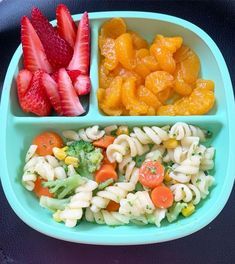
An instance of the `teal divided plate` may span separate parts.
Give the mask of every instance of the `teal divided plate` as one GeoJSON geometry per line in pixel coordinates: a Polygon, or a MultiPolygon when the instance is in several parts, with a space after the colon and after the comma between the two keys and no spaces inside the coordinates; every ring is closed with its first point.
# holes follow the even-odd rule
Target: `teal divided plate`
{"type": "MultiPolygon", "coordinates": [[[[5,194],[11,206],[17,215],[27,224],[40,232],[59,239],[86,244],[123,245],[144,244],[160,242],[171,240],[186,236],[199,230],[208,224],[220,213],[229,197],[233,186],[235,171],[234,161],[235,157],[235,125],[234,121],[235,113],[234,100],[232,86],[227,67],[220,51],[214,42],[206,33],[196,26],[184,20],[171,16],[155,13],[133,12],[102,12],[89,14],[91,25],[91,70],[92,91],[89,98],[84,98],[83,103],[87,110],[85,116],[75,117],[59,117],[55,116],[45,117],[37,117],[21,112],[17,99],[15,78],[18,72],[22,67],[22,46],[18,47],[10,63],[5,80],[1,102],[1,129],[0,143],[2,156],[0,160],[1,180],[5,194]],[[39,203],[32,193],[25,190],[21,183],[22,170],[26,152],[34,136],[40,132],[47,130],[61,131],[65,129],[75,129],[96,124],[103,126],[114,124],[126,124],[130,126],[154,125],[161,126],[165,124],[173,124],[179,121],[185,122],[213,131],[213,136],[210,143],[216,148],[215,168],[214,173],[216,183],[207,198],[201,202],[194,214],[187,218],[181,218],[176,222],[169,224],[165,223],[159,228],[152,225],[143,226],[127,225],[113,228],[106,226],[83,222],[74,228],[70,229],[59,223],[54,222],[50,212],[40,207],[39,203]],[[121,17],[125,19],[129,29],[136,31],[150,42],[156,33],[169,36],[178,35],[184,37],[184,42],[192,48],[199,55],[201,62],[201,77],[205,79],[212,79],[215,83],[216,105],[209,114],[201,116],[162,116],[132,117],[126,116],[112,117],[103,115],[98,109],[96,90],[98,86],[98,65],[99,61],[98,48],[98,39],[99,29],[103,22],[111,17],[121,17]]],[[[75,22],[80,19],[81,15],[74,15],[75,22]]],[[[55,25],[55,21],[51,22],[55,25]]]]}

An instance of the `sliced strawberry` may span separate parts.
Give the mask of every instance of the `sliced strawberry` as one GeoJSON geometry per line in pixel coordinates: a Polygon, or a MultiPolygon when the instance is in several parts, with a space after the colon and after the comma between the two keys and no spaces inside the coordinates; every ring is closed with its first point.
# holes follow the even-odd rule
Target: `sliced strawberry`
{"type": "Polygon", "coordinates": [[[64,115],[67,116],[77,116],[83,114],[85,111],[82,106],[76,93],[71,80],[67,72],[64,68],[59,69],[58,82],[58,88],[61,101],[62,110],[64,115]]]}
{"type": "Polygon", "coordinates": [[[79,75],[76,79],[75,84],[74,82],[74,87],[76,91],[77,95],[85,95],[89,93],[91,88],[91,86],[90,77],[86,75],[79,75]]]}
{"type": "Polygon", "coordinates": [[[17,85],[17,89],[19,101],[20,102],[27,91],[29,87],[33,74],[29,70],[25,69],[22,69],[18,74],[16,80],[17,85]]]}
{"type": "Polygon", "coordinates": [[[23,53],[24,68],[25,68],[33,72],[39,69],[41,69],[49,73],[53,72],[52,71],[52,68],[50,64],[47,59],[43,46],[36,32],[28,18],[24,16],[21,21],[21,39],[22,43],[23,53]]]}
{"type": "Polygon", "coordinates": [[[51,76],[57,84],[58,82],[58,71],[55,71],[55,73],[54,71],[52,75],[51,73],[51,76]]]}
{"type": "Polygon", "coordinates": [[[82,17],[79,24],[77,34],[76,41],[75,43],[73,56],[68,66],[68,70],[80,70],[82,74],[88,74],[89,70],[90,54],[90,28],[89,23],[88,14],[89,13],[85,12],[82,17]]]}
{"type": "Polygon", "coordinates": [[[76,38],[77,27],[74,21],[73,20],[68,8],[67,7],[67,6],[63,4],[59,4],[57,7],[56,12],[57,26],[57,30],[61,38],[65,39],[70,45],[72,47],[74,47],[75,42],[76,38]]]}
{"type": "Polygon", "coordinates": [[[75,82],[77,78],[81,73],[79,70],[70,70],[72,71],[68,70],[67,69],[68,76],[69,74],[71,81],[72,79],[73,84],[75,82]]]}
{"type": "Polygon", "coordinates": [[[32,24],[34,27],[42,43],[45,50],[45,52],[49,61],[53,67],[54,69],[58,69],[62,67],[66,67],[69,63],[73,55],[73,50],[71,46],[65,40],[61,38],[55,28],[51,25],[47,19],[41,12],[38,8],[33,8],[31,13],[32,17],[32,24]]]}
{"type": "MultiPolygon", "coordinates": [[[[19,97],[19,101],[23,111],[33,113],[39,116],[48,116],[51,112],[51,105],[46,93],[42,84],[42,76],[44,72],[45,71],[39,70],[38,70],[34,72],[34,73],[28,89],[26,89],[26,93],[21,97],[19,97]]],[[[21,77],[19,77],[19,80],[17,77],[17,86],[21,77]]],[[[18,85],[18,90],[22,89],[18,85]]]]}
{"type": "Polygon", "coordinates": [[[58,90],[58,86],[56,82],[54,80],[49,74],[45,73],[44,73],[42,77],[42,83],[46,92],[47,95],[50,101],[52,106],[57,113],[59,115],[63,115],[60,98],[58,90]]]}

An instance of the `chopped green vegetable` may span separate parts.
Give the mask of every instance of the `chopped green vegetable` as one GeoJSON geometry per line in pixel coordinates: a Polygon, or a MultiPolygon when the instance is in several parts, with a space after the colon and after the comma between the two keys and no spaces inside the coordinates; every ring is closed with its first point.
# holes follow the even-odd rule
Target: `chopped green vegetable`
{"type": "Polygon", "coordinates": [[[85,181],[79,174],[75,174],[65,179],[58,179],[53,181],[43,182],[43,186],[49,188],[50,192],[55,194],[55,195],[58,199],[62,199],[69,195],[73,194],[75,190],[78,186],[83,184],[85,181]]]}
{"type": "Polygon", "coordinates": [[[112,178],[111,178],[107,180],[106,181],[99,184],[98,186],[98,190],[102,190],[105,189],[105,188],[113,183],[114,183],[114,179],[112,178]]]}
{"type": "Polygon", "coordinates": [[[88,178],[92,178],[92,173],[99,169],[102,159],[103,159],[102,150],[99,148],[94,147],[90,142],[87,142],[83,140],[79,140],[74,142],[69,146],[67,151],[66,151],[69,156],[71,156],[75,157],[79,159],[79,167],[76,169],[80,175],[81,175],[88,178]]]}
{"type": "Polygon", "coordinates": [[[70,197],[65,199],[57,199],[46,196],[41,196],[40,199],[40,205],[43,207],[53,211],[60,210],[64,210],[65,206],[70,202],[70,197]]]}
{"type": "Polygon", "coordinates": [[[185,203],[181,203],[179,202],[175,204],[171,207],[166,215],[168,220],[170,223],[176,220],[180,213],[181,213],[182,209],[186,207],[188,205],[185,203]]]}
{"type": "Polygon", "coordinates": [[[212,138],[213,134],[211,131],[207,130],[203,130],[204,134],[205,134],[205,138],[212,138]]]}
{"type": "Polygon", "coordinates": [[[145,159],[146,154],[142,154],[144,155],[134,157],[134,161],[136,162],[136,167],[140,168],[145,159]]]}
{"type": "Polygon", "coordinates": [[[135,191],[137,192],[138,191],[144,191],[144,189],[141,183],[139,182],[138,181],[135,187],[135,191]]]}

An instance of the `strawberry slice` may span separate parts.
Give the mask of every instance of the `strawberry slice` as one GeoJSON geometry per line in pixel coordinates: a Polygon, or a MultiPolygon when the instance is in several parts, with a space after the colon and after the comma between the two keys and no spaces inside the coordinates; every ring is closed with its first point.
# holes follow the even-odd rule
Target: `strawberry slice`
{"type": "Polygon", "coordinates": [[[46,73],[44,73],[42,77],[42,83],[46,92],[47,95],[50,101],[52,106],[57,113],[59,115],[63,115],[63,114],[61,106],[61,102],[58,90],[58,86],[54,79],[48,74],[46,73]]]}
{"type": "Polygon", "coordinates": [[[33,74],[29,70],[25,69],[22,69],[18,74],[16,79],[17,87],[18,96],[20,103],[23,97],[26,93],[29,87],[33,74]]]}
{"type": "Polygon", "coordinates": [[[61,105],[63,113],[66,116],[77,116],[83,114],[85,111],[82,106],[76,93],[71,80],[67,72],[64,68],[59,69],[58,80],[58,88],[61,101],[61,105]]]}
{"type": "Polygon", "coordinates": [[[57,30],[61,38],[62,38],[67,41],[70,45],[72,47],[74,47],[75,42],[76,38],[77,27],[74,21],[73,20],[68,8],[67,7],[67,6],[63,4],[59,4],[57,7],[56,12],[57,26],[57,30]]]}
{"type": "Polygon", "coordinates": [[[71,81],[72,79],[73,84],[75,82],[77,78],[81,73],[79,70],[70,70],[72,71],[68,70],[67,69],[68,76],[69,74],[71,81]]]}
{"type": "Polygon", "coordinates": [[[89,13],[85,12],[82,17],[79,24],[77,34],[76,41],[75,43],[73,56],[67,68],[69,70],[80,70],[82,74],[88,74],[89,70],[90,54],[90,28],[89,23],[88,14],[89,13]]]}
{"type": "Polygon", "coordinates": [[[42,84],[42,76],[44,72],[44,71],[40,70],[36,70],[38,71],[35,71],[32,77],[30,84],[29,83],[29,73],[27,77],[25,73],[26,72],[21,71],[17,77],[17,88],[19,97],[19,102],[24,112],[30,112],[35,114],[39,116],[48,116],[51,112],[51,105],[49,100],[47,97],[46,93],[42,84]],[[22,87],[25,83],[25,87],[23,89],[22,87]]]}
{"type": "Polygon", "coordinates": [[[86,75],[79,75],[76,79],[75,84],[74,82],[74,87],[76,91],[77,95],[85,95],[89,93],[91,88],[91,86],[90,77],[86,75]]]}
{"type": "Polygon", "coordinates": [[[23,53],[24,68],[25,68],[33,72],[39,69],[41,69],[49,73],[53,72],[52,71],[52,68],[50,64],[47,59],[43,46],[38,36],[29,19],[25,16],[23,16],[21,22],[21,39],[22,43],[23,53]]]}
{"type": "Polygon", "coordinates": [[[58,82],[58,71],[55,71],[55,73],[54,71],[52,75],[51,73],[51,76],[57,84],[58,82]]]}
{"type": "Polygon", "coordinates": [[[51,25],[47,19],[38,8],[33,8],[31,13],[32,19],[32,24],[34,27],[42,43],[45,50],[45,52],[49,61],[54,69],[58,69],[62,67],[66,67],[69,63],[73,55],[73,50],[71,46],[65,40],[61,38],[55,28],[51,25]]]}

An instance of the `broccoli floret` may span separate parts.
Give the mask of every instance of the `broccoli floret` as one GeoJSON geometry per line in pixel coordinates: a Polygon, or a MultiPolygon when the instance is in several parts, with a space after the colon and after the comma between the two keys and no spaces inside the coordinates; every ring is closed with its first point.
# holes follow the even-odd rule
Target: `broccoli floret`
{"type": "Polygon", "coordinates": [[[100,164],[103,158],[103,156],[100,148],[95,148],[94,151],[87,153],[86,157],[87,159],[88,171],[92,173],[97,170],[100,166],[100,164]]]}
{"type": "Polygon", "coordinates": [[[68,148],[67,153],[69,156],[73,156],[79,159],[79,167],[77,168],[76,169],[79,174],[85,177],[92,178],[92,173],[99,169],[102,159],[103,159],[102,150],[99,148],[94,147],[90,142],[87,142],[82,140],[78,140],[70,145],[68,148]]]}
{"type": "Polygon", "coordinates": [[[62,199],[66,197],[68,195],[72,194],[78,186],[83,184],[85,181],[79,174],[75,174],[65,179],[59,179],[52,181],[44,182],[43,185],[44,187],[48,187],[51,193],[54,193],[55,195],[58,199],[62,199]]]}
{"type": "Polygon", "coordinates": [[[52,211],[63,210],[64,210],[65,206],[70,202],[70,197],[65,199],[59,199],[53,198],[46,196],[41,196],[40,199],[40,205],[43,207],[48,209],[52,211]]]}
{"type": "Polygon", "coordinates": [[[94,146],[90,143],[83,140],[79,140],[74,142],[68,147],[67,152],[67,153],[69,156],[73,156],[77,157],[80,156],[80,152],[82,151],[83,152],[87,152],[87,153],[92,151],[94,150],[94,146]]]}

